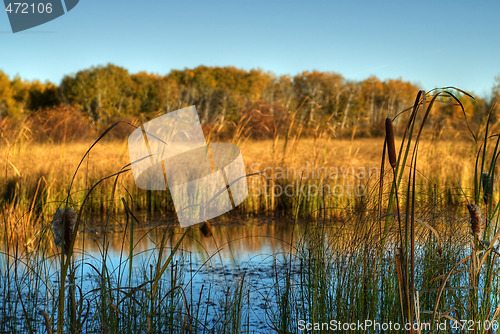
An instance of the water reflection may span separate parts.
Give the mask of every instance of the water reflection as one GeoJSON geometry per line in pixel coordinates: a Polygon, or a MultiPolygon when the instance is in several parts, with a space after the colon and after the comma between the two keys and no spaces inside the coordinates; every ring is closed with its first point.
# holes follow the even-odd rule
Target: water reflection
{"type": "MultiPolygon", "coordinates": [[[[215,222],[212,226],[210,236],[205,236],[200,229],[200,225],[194,226],[190,229],[181,246],[182,252],[190,254],[191,259],[198,263],[203,263],[209,258],[218,260],[228,264],[237,265],[254,257],[264,255],[273,256],[280,253],[288,253],[293,239],[304,233],[305,225],[289,223],[284,219],[277,220],[262,217],[260,218],[248,218],[243,223],[241,220],[233,221],[224,220],[215,222]]],[[[126,232],[105,233],[101,230],[88,230],[80,234],[75,244],[75,252],[90,254],[97,257],[107,248],[107,252],[111,257],[128,254],[132,245],[134,255],[142,254],[157,250],[161,245],[163,238],[166,247],[171,249],[177,242],[186,229],[160,226],[152,227],[133,228],[133,234],[129,228],[126,232]]]]}

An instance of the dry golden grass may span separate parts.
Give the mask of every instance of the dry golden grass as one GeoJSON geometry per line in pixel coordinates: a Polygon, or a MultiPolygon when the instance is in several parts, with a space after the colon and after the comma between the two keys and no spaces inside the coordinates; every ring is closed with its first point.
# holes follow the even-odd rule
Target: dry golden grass
{"type": "MultiPolygon", "coordinates": [[[[41,173],[50,175],[57,179],[68,177],[72,175],[78,163],[85,153],[91,143],[89,142],[74,142],[59,145],[47,143],[24,143],[9,147],[5,145],[0,145],[0,163],[5,169],[6,176],[20,176],[41,173]]],[[[115,171],[128,163],[128,152],[126,142],[100,142],[92,151],[89,159],[82,170],[86,170],[88,164],[88,172],[94,177],[98,177],[109,172],[115,171]]]]}
{"type": "MultiPolygon", "coordinates": [[[[355,140],[341,139],[333,139],[322,142],[320,147],[315,147],[313,139],[301,139],[294,149],[289,149],[285,155],[284,165],[282,164],[283,154],[282,144],[273,156],[273,140],[256,141],[247,141],[241,148],[247,169],[252,163],[259,163],[261,167],[272,166],[285,166],[304,167],[308,161],[311,165],[316,161],[316,166],[341,167],[373,167],[380,168],[384,138],[364,138],[355,140]]],[[[420,145],[419,163],[417,167],[420,172],[427,177],[439,183],[450,180],[466,182],[474,170],[475,152],[473,146],[469,140],[452,139],[435,141],[429,140],[423,140],[420,145]]],[[[396,148],[399,149],[400,140],[396,139],[396,148]]]]}
{"type": "MultiPolygon", "coordinates": [[[[383,144],[383,138],[367,138],[351,140],[345,139],[324,139],[320,143],[308,138],[288,145],[285,153],[282,140],[277,143],[272,140],[248,141],[241,145],[244,160],[249,173],[264,168],[294,167],[298,169],[302,167],[334,167],[347,169],[360,167],[369,168],[379,168],[383,144]]],[[[35,178],[43,176],[48,186],[53,188],[52,194],[65,190],[78,163],[91,143],[68,143],[59,145],[34,143],[11,146],[0,145],[0,165],[3,170],[0,186],[4,187],[4,182],[10,178],[21,178],[26,182],[36,182],[35,178]]],[[[474,148],[470,141],[457,139],[436,141],[427,140],[421,141],[418,169],[426,177],[437,183],[460,180],[465,185],[473,174],[474,148]]],[[[98,143],[83,164],[78,175],[75,190],[88,187],[90,183],[116,172],[129,163],[128,149],[126,141],[106,141],[98,143]]],[[[131,173],[123,177],[124,182],[132,182],[131,173]]],[[[401,144],[397,139],[396,148],[401,144]]]]}

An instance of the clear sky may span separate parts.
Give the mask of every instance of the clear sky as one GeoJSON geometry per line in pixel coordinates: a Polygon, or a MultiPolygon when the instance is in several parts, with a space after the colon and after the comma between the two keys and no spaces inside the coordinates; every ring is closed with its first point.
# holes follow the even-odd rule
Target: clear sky
{"type": "Polygon", "coordinates": [[[500,0],[473,1],[458,0],[424,1],[387,1],[379,0],[323,1],[233,0],[229,1],[99,0],[82,0],[74,9],[58,19],[26,31],[13,34],[3,7],[0,13],[0,69],[12,77],[17,74],[24,79],[49,80],[58,84],[63,76],[91,66],[112,63],[125,67],[132,73],[144,70],[164,75],[172,69],[192,68],[199,65],[220,66],[230,65],[245,69],[258,68],[278,74],[294,74],[307,70],[334,71],[348,79],[361,80],[373,74],[382,79],[399,78],[412,82],[427,90],[437,87],[453,85],[484,97],[489,95],[496,75],[500,75],[500,0]]]}

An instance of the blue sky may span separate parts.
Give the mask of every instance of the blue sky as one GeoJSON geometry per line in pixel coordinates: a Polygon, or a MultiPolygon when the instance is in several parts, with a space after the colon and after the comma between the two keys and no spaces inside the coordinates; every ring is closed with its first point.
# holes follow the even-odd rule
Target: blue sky
{"type": "Polygon", "coordinates": [[[6,12],[0,12],[0,69],[12,77],[17,74],[26,79],[48,80],[58,83],[63,76],[91,66],[112,63],[125,67],[131,72],[145,71],[164,74],[173,69],[191,68],[199,65],[220,66],[230,65],[245,69],[258,68],[280,74],[294,74],[307,70],[334,71],[348,79],[359,80],[375,75],[382,79],[399,78],[412,82],[427,90],[437,87],[453,85],[484,97],[489,95],[496,75],[500,75],[500,1],[381,1],[280,1],[276,0],[226,1],[81,0],[75,8],[60,18],[26,31],[12,34],[6,12]]]}

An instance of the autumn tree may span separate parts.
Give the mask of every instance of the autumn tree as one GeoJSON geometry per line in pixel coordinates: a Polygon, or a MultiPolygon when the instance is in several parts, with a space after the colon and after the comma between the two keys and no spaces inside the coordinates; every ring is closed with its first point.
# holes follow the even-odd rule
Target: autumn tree
{"type": "Polygon", "coordinates": [[[133,95],[136,86],[126,69],[110,64],[106,66],[100,66],[81,71],[73,75],[64,76],[60,88],[63,101],[81,108],[85,112],[95,121],[105,121],[115,115],[132,114],[139,109],[133,95]]]}
{"type": "Polygon", "coordinates": [[[257,70],[246,71],[232,67],[212,67],[200,66],[193,69],[175,70],[171,71],[167,77],[173,79],[179,86],[181,100],[186,105],[196,105],[201,115],[202,122],[209,123],[218,118],[226,119],[226,117],[233,118],[237,117],[238,111],[251,101],[255,101],[263,97],[272,85],[273,79],[273,75],[257,70]]]}
{"type": "Polygon", "coordinates": [[[135,112],[139,115],[147,117],[160,113],[165,113],[180,108],[178,103],[179,97],[179,91],[178,86],[175,81],[167,77],[151,74],[144,72],[139,72],[141,73],[133,74],[131,77],[135,85],[133,96],[135,103],[138,109],[135,112]]]}
{"type": "Polygon", "coordinates": [[[360,106],[362,103],[359,93],[361,89],[361,85],[359,83],[352,81],[346,81],[342,88],[340,108],[341,112],[341,122],[340,126],[343,130],[346,126],[353,125],[358,122],[362,114],[360,111],[360,106]]]}
{"type": "Polygon", "coordinates": [[[19,94],[21,89],[20,85],[23,83],[13,83],[9,78],[4,72],[0,71],[0,118],[3,118],[7,116],[18,117],[22,114],[24,106],[24,102],[19,94]]]}
{"type": "Polygon", "coordinates": [[[26,90],[27,94],[26,99],[26,108],[33,111],[42,110],[50,107],[54,107],[60,104],[59,92],[59,88],[51,82],[42,83],[37,80],[26,84],[26,90]]]}
{"type": "Polygon", "coordinates": [[[338,118],[339,110],[339,103],[344,79],[340,74],[329,72],[322,72],[316,71],[310,72],[306,72],[296,75],[293,79],[295,98],[299,104],[304,103],[304,107],[301,113],[301,120],[307,119],[307,124],[310,125],[316,121],[320,121],[326,116],[334,114],[338,118]]]}

